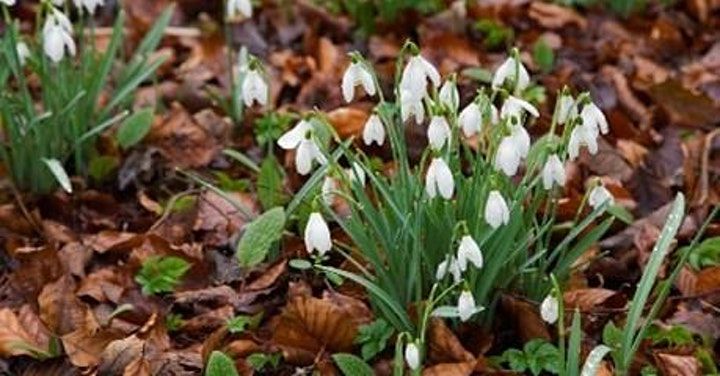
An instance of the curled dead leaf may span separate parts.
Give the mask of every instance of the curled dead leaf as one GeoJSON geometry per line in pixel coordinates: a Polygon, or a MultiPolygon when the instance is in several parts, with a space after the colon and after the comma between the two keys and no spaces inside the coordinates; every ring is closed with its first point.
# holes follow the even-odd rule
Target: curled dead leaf
{"type": "MultiPolygon", "coordinates": [[[[46,352],[49,344],[49,337],[45,334],[45,330],[38,319],[32,320],[23,320],[10,309],[5,308],[0,310],[0,356],[4,358],[15,356],[26,355],[32,356],[38,353],[46,352]]],[[[21,310],[20,315],[25,309],[26,317],[28,313],[34,315],[28,306],[24,306],[21,310]]]]}
{"type": "Polygon", "coordinates": [[[508,319],[512,320],[519,336],[526,342],[536,338],[544,339],[549,341],[551,338],[549,331],[540,316],[538,308],[530,303],[508,295],[501,296],[501,304],[503,309],[508,315],[508,319]]]}
{"type": "Polygon", "coordinates": [[[435,365],[427,368],[423,370],[422,375],[425,376],[468,376],[472,374],[475,365],[475,361],[466,361],[468,362],[450,363],[444,363],[435,365]]]}
{"type": "Polygon", "coordinates": [[[567,25],[575,25],[581,29],[585,29],[587,25],[585,18],[569,7],[540,1],[535,1],[531,3],[529,10],[529,17],[536,21],[542,26],[549,29],[558,29],[566,26],[567,25]]]}
{"type": "Polygon", "coordinates": [[[565,292],[563,295],[565,307],[567,309],[578,309],[582,312],[589,312],[605,303],[608,299],[619,294],[615,291],[601,288],[586,288],[565,292]]]}
{"type": "Polygon", "coordinates": [[[446,325],[443,320],[434,317],[431,322],[428,335],[429,355],[430,360],[435,363],[452,363],[457,362],[470,363],[474,364],[475,358],[470,352],[465,349],[455,335],[446,325]]]}
{"type": "Polygon", "coordinates": [[[656,362],[663,375],[684,376],[697,376],[701,375],[701,367],[697,358],[690,355],[679,355],[663,353],[655,353],[656,362]]]}

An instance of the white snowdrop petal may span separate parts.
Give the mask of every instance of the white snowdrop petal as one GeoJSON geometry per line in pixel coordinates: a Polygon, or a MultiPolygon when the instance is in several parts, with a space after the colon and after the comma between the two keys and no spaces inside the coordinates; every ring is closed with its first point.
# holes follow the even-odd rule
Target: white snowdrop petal
{"type": "Polygon", "coordinates": [[[457,260],[461,271],[465,271],[467,268],[468,261],[473,264],[477,268],[482,268],[483,264],[483,257],[480,249],[478,245],[472,237],[466,234],[461,240],[458,250],[457,260]]]}
{"type": "Polygon", "coordinates": [[[541,318],[546,322],[550,324],[554,324],[558,320],[559,312],[559,306],[557,298],[549,294],[542,302],[540,306],[540,310],[541,318]]]}
{"type": "Polygon", "coordinates": [[[470,137],[477,133],[481,130],[482,122],[482,113],[479,106],[474,102],[472,102],[463,109],[458,117],[458,121],[466,137],[470,137]]]}
{"type": "Polygon", "coordinates": [[[508,176],[511,177],[517,173],[521,158],[519,151],[518,152],[516,143],[513,137],[510,136],[503,138],[497,150],[494,165],[496,170],[500,170],[508,176]]]}
{"type": "Polygon", "coordinates": [[[470,291],[464,290],[460,295],[457,305],[459,315],[460,319],[464,322],[468,320],[476,311],[476,306],[474,298],[470,291]]]}
{"type": "Polygon", "coordinates": [[[507,204],[501,194],[496,190],[489,193],[485,209],[485,218],[487,223],[494,229],[500,228],[500,226],[509,222],[509,210],[507,204]]]}
{"type": "Polygon", "coordinates": [[[559,100],[556,118],[558,124],[562,125],[575,116],[576,108],[574,99],[569,95],[562,95],[559,100]]]}
{"type": "Polygon", "coordinates": [[[405,360],[409,368],[413,370],[417,370],[420,366],[420,353],[418,348],[416,344],[411,342],[406,345],[405,352],[405,360]]]}
{"type": "Polygon", "coordinates": [[[309,217],[305,230],[304,237],[306,248],[309,254],[316,251],[322,256],[323,255],[332,248],[332,242],[328,225],[323,218],[321,214],[317,212],[313,212],[309,217]]]}
{"type": "Polygon", "coordinates": [[[0,3],[4,4],[8,6],[12,6],[14,5],[16,0],[0,0],[0,3]]]}
{"type": "Polygon", "coordinates": [[[456,85],[451,81],[446,81],[441,88],[438,96],[441,103],[454,112],[457,111],[459,104],[459,93],[456,85]]]}
{"type": "Polygon", "coordinates": [[[440,150],[445,145],[449,138],[451,133],[449,125],[447,121],[444,117],[438,116],[434,116],[431,121],[427,131],[428,142],[432,149],[436,150],[440,150]]]}
{"type": "Polygon", "coordinates": [[[301,141],[306,138],[307,132],[312,129],[312,125],[307,121],[301,120],[297,125],[288,131],[284,134],[278,139],[277,143],[282,149],[288,150],[297,148],[301,141]]]}
{"type": "Polygon", "coordinates": [[[553,184],[557,184],[559,186],[564,186],[566,177],[564,167],[557,154],[552,154],[548,159],[543,169],[542,173],[543,187],[547,190],[552,188],[553,184]]]}
{"type": "Polygon", "coordinates": [[[521,158],[526,158],[529,152],[531,140],[529,135],[526,129],[521,125],[517,125],[513,127],[511,136],[515,144],[517,151],[521,158]]]}
{"type": "Polygon", "coordinates": [[[604,203],[609,201],[611,205],[614,201],[614,198],[610,192],[602,185],[598,185],[591,191],[588,197],[588,202],[590,206],[594,209],[596,209],[604,204],[604,203]]]}

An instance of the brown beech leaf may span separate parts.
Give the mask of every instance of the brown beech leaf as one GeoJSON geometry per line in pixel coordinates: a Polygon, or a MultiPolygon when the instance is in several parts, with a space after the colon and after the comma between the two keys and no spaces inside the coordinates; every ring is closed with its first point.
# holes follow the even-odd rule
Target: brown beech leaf
{"type": "Polygon", "coordinates": [[[328,300],[299,296],[289,301],[276,320],[273,332],[272,342],[282,349],[284,357],[290,364],[301,365],[312,364],[318,352],[324,350],[330,353],[351,351],[358,327],[365,320],[355,312],[346,310],[328,300]]]}
{"type": "Polygon", "coordinates": [[[123,376],[152,376],[152,369],[149,361],[144,357],[138,357],[127,365],[123,371],[123,376]]]}
{"type": "Polygon", "coordinates": [[[674,283],[675,286],[685,297],[694,295],[697,282],[697,275],[689,266],[685,266],[681,269],[677,279],[676,279],[674,283]]]}
{"type": "Polygon", "coordinates": [[[666,322],[673,325],[681,325],[693,332],[704,336],[708,336],[715,340],[720,338],[720,322],[716,314],[706,313],[698,309],[689,308],[684,304],[679,304],[677,310],[671,318],[666,322]]]}
{"type": "MultiPolygon", "coordinates": [[[[10,309],[4,308],[0,310],[0,357],[7,357],[25,355],[33,355],[33,349],[42,352],[47,351],[48,343],[48,337],[42,334],[41,324],[39,320],[34,320],[34,329],[30,327],[28,320],[23,320],[10,309]]],[[[21,316],[23,308],[27,312],[31,312],[28,306],[24,306],[21,310],[21,316]]]]}
{"type": "Polygon", "coordinates": [[[353,136],[358,136],[360,135],[369,116],[366,111],[352,107],[342,107],[332,111],[327,114],[328,120],[333,126],[341,138],[347,138],[353,136]]]}
{"type": "Polygon", "coordinates": [[[281,261],[268,268],[265,272],[256,279],[251,282],[244,290],[252,291],[263,290],[272,287],[276,282],[285,272],[287,268],[287,260],[281,260],[281,261]]]}
{"type": "Polygon", "coordinates": [[[71,276],[65,275],[56,281],[45,286],[38,297],[39,313],[40,317],[45,325],[52,331],[58,335],[63,335],[72,331],[76,328],[77,323],[82,321],[84,316],[84,306],[74,294],[76,284],[71,276]]]}
{"type": "Polygon", "coordinates": [[[696,128],[694,127],[706,128],[716,124],[720,116],[720,108],[709,98],[703,95],[695,94],[683,87],[681,83],[675,80],[668,80],[660,84],[651,87],[648,93],[653,100],[661,107],[668,117],[671,124],[687,127],[696,128]]]}
{"type": "Polygon", "coordinates": [[[85,313],[84,320],[78,324],[78,329],[61,337],[62,342],[66,353],[72,364],[78,367],[94,367],[101,361],[101,357],[108,344],[117,339],[122,337],[122,334],[115,330],[102,328],[98,323],[92,311],[88,309],[85,313]]]}
{"type": "Polygon", "coordinates": [[[468,362],[450,363],[443,363],[432,366],[427,368],[423,370],[422,375],[425,376],[468,376],[472,374],[475,366],[475,361],[466,361],[468,362]]]}
{"type": "MultiPolygon", "coordinates": [[[[212,191],[206,191],[198,198],[198,213],[192,230],[204,232],[203,240],[205,244],[212,246],[220,246],[228,244],[230,237],[238,232],[246,222],[247,218],[241,211],[225,198],[212,191]]],[[[238,193],[227,193],[231,198],[244,207],[246,211],[252,214],[258,210],[257,206],[250,195],[238,193]]]]}
{"type": "Polygon", "coordinates": [[[586,19],[569,7],[548,3],[539,1],[535,1],[531,3],[529,10],[529,17],[537,22],[545,28],[552,29],[558,29],[568,25],[575,25],[581,29],[585,28],[587,24],[586,19]]]}
{"type": "Polygon", "coordinates": [[[437,318],[433,318],[430,324],[429,333],[429,358],[434,363],[472,362],[474,366],[475,357],[470,352],[466,350],[454,334],[446,325],[443,320],[437,318]]]}
{"type": "Polygon", "coordinates": [[[121,271],[114,267],[111,267],[98,270],[88,275],[82,281],[76,293],[78,297],[89,297],[98,302],[109,302],[118,303],[127,286],[131,285],[131,279],[121,271]]]}
{"type": "Polygon", "coordinates": [[[530,303],[508,295],[501,296],[501,304],[503,309],[508,315],[508,319],[512,320],[517,331],[524,342],[527,342],[535,338],[550,340],[551,336],[545,324],[541,318],[539,312],[539,308],[530,303]]]}
{"type": "Polygon", "coordinates": [[[122,374],[129,365],[141,358],[145,342],[140,339],[137,336],[133,335],[126,338],[117,340],[110,342],[101,354],[101,361],[98,367],[98,374],[117,375],[122,374]]]}
{"type": "Polygon", "coordinates": [[[697,274],[697,278],[695,286],[695,294],[705,294],[709,293],[716,292],[720,289],[720,266],[714,266],[702,270],[697,274]]]}
{"type": "Polygon", "coordinates": [[[89,247],[95,251],[101,254],[116,248],[123,249],[131,248],[138,235],[134,233],[111,231],[102,231],[96,234],[84,237],[83,242],[84,245],[89,247]]]}
{"type": "Polygon", "coordinates": [[[566,309],[578,309],[583,312],[587,312],[591,311],[597,307],[602,305],[609,299],[617,294],[616,291],[600,288],[586,288],[565,292],[563,296],[566,309]]]}
{"type": "Polygon", "coordinates": [[[678,355],[662,353],[655,354],[657,364],[663,375],[684,376],[697,376],[701,375],[701,367],[697,358],[690,355],[678,355]]]}

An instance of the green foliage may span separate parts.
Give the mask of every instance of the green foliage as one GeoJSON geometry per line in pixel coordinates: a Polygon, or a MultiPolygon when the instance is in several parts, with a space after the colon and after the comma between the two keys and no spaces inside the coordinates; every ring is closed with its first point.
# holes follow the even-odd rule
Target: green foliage
{"type": "Polygon", "coordinates": [[[213,351],[208,359],[208,363],[205,370],[205,376],[239,376],[234,361],[230,357],[223,353],[219,351],[213,351]]]}
{"type": "MultiPolygon", "coordinates": [[[[691,250],[688,257],[688,262],[694,269],[699,270],[706,268],[720,265],[720,237],[713,237],[705,240],[691,250]]],[[[688,250],[689,246],[681,248],[679,252],[682,253],[688,250]]]]}
{"type": "Polygon", "coordinates": [[[243,315],[238,315],[228,320],[226,325],[229,332],[233,334],[238,334],[243,332],[249,328],[255,328],[259,325],[264,313],[261,312],[253,316],[243,315]]]}
{"type": "Polygon", "coordinates": [[[335,13],[346,13],[353,18],[365,35],[374,32],[378,21],[391,22],[405,12],[411,11],[415,11],[421,14],[428,14],[436,12],[444,8],[444,2],[441,0],[315,0],[315,2],[335,13]]]}
{"type": "Polygon", "coordinates": [[[290,126],[294,118],[287,114],[276,111],[271,111],[256,120],[253,129],[258,146],[271,146],[290,126]]]}
{"type": "Polygon", "coordinates": [[[257,372],[263,371],[268,367],[273,369],[277,368],[280,363],[281,357],[280,353],[265,354],[267,353],[253,353],[246,358],[246,362],[257,372]]]}
{"type": "Polygon", "coordinates": [[[168,331],[168,332],[172,332],[176,331],[180,329],[184,323],[184,319],[183,321],[181,314],[172,313],[168,313],[165,317],[165,324],[168,331]]]}
{"type": "MultiPolygon", "coordinates": [[[[618,14],[624,16],[628,16],[635,12],[643,12],[654,0],[555,0],[555,2],[561,4],[569,6],[584,7],[598,6],[605,7],[618,14]]],[[[677,0],[655,0],[655,2],[661,5],[666,6],[670,5],[677,0]]]]}
{"type": "Polygon", "coordinates": [[[387,342],[395,332],[393,327],[383,319],[376,319],[376,320],[368,324],[360,326],[355,343],[361,345],[361,352],[362,358],[366,361],[373,359],[378,354],[382,352],[387,347],[387,342]]]}
{"type": "Polygon", "coordinates": [[[142,268],[135,277],[135,281],[141,285],[143,294],[148,295],[168,292],[172,292],[181,279],[191,266],[188,262],[178,257],[171,256],[167,257],[157,256],[151,256],[143,262],[142,268]]]}
{"type": "Polygon", "coordinates": [[[251,184],[248,179],[235,179],[226,173],[222,171],[215,171],[214,174],[217,180],[217,186],[222,190],[228,192],[247,192],[250,188],[251,184]]]}
{"type": "Polygon", "coordinates": [[[262,162],[258,176],[256,185],[258,198],[265,209],[284,204],[288,200],[283,190],[284,170],[277,160],[274,155],[270,154],[262,162]]]}
{"type": "MultiPolygon", "coordinates": [[[[5,140],[0,147],[0,158],[18,188],[46,194],[57,186],[58,168],[47,169],[44,160],[54,160],[70,173],[87,174],[90,158],[94,153],[94,142],[99,134],[114,125],[126,115],[135,89],[153,75],[164,59],[156,57],[150,59],[170,19],[173,9],[167,9],[157,21],[126,64],[117,64],[122,44],[125,17],[123,12],[118,15],[108,47],[101,52],[95,48],[93,34],[84,41],[78,41],[79,51],[76,57],[67,56],[56,64],[43,53],[41,27],[35,36],[20,36],[18,22],[10,21],[0,41],[0,126],[5,140]],[[15,46],[23,40],[29,48],[30,54],[23,66],[15,46]],[[31,90],[27,78],[32,75],[38,81],[39,90],[31,90]]],[[[46,4],[37,8],[39,21],[47,17],[52,7],[46,4]]],[[[78,29],[73,35],[86,35],[78,29]]],[[[129,135],[124,141],[135,141],[129,135]]]]}
{"type": "Polygon", "coordinates": [[[119,162],[117,158],[110,156],[96,156],[92,158],[91,157],[90,161],[88,173],[91,178],[96,182],[101,182],[107,179],[119,166],[119,162]]]}
{"type": "Polygon", "coordinates": [[[332,357],[335,363],[345,376],[373,376],[375,373],[371,367],[362,359],[352,354],[344,353],[333,354],[332,357]]]}
{"type": "Polygon", "coordinates": [[[672,326],[668,328],[663,328],[657,325],[653,325],[648,328],[646,336],[649,340],[651,340],[654,346],[674,347],[693,344],[694,343],[693,334],[685,328],[681,326],[672,326]]]}
{"type": "Polygon", "coordinates": [[[264,261],[273,243],[281,238],[285,225],[285,210],[281,207],[277,207],[262,214],[245,227],[245,231],[237,247],[237,256],[241,265],[247,267],[255,266],[264,261]]]}
{"type": "Polygon", "coordinates": [[[133,146],[142,140],[150,130],[154,117],[153,109],[147,108],[137,112],[125,119],[119,128],[116,136],[118,143],[123,149],[127,149],[133,146]]]}
{"type": "Polygon", "coordinates": [[[544,38],[539,38],[535,43],[533,47],[533,56],[534,60],[544,73],[548,73],[552,71],[555,63],[555,57],[554,52],[550,46],[547,43],[544,38]]]}
{"type": "Polygon", "coordinates": [[[484,35],[483,43],[485,47],[492,50],[493,49],[507,48],[512,44],[514,37],[514,33],[513,29],[505,26],[492,19],[480,19],[473,24],[474,29],[475,29],[484,35]]]}
{"type": "Polygon", "coordinates": [[[519,372],[524,372],[528,371],[536,376],[543,371],[554,374],[559,374],[562,365],[560,363],[560,353],[557,347],[541,339],[535,339],[528,342],[524,345],[522,350],[514,349],[507,350],[501,355],[502,362],[507,363],[512,371],[519,372]]]}

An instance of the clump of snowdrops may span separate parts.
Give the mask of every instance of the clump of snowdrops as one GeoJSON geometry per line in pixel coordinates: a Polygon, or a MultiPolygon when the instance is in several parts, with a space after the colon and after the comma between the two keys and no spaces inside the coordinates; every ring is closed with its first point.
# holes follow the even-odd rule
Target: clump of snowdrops
{"type": "Polygon", "coordinates": [[[39,193],[49,192],[59,182],[66,191],[71,191],[67,170],[85,174],[94,151],[93,147],[96,136],[125,117],[135,89],[155,73],[163,59],[150,59],[150,55],[156,47],[170,18],[170,9],[161,16],[131,57],[121,68],[115,69],[123,37],[124,16],[121,12],[115,22],[111,39],[107,47],[101,51],[96,48],[93,15],[104,0],[44,0],[39,3],[36,28],[32,34],[22,34],[18,20],[12,19],[9,8],[15,5],[15,0],[0,0],[0,8],[7,26],[0,43],[0,157],[17,188],[39,193]],[[78,21],[74,24],[67,15],[74,6],[78,21]],[[29,84],[31,75],[37,79],[37,84],[29,84]]]}
{"type": "MultiPolygon", "coordinates": [[[[383,96],[373,67],[357,53],[351,53],[352,61],[343,78],[342,91],[346,101],[353,101],[360,86],[366,95],[380,98],[361,135],[365,145],[390,143],[393,159],[389,173],[378,170],[362,150],[340,140],[332,154],[327,148],[320,115],[304,119],[278,140],[279,147],[295,151],[296,171],[304,176],[320,165],[301,193],[313,195],[314,208],[305,227],[305,244],[318,270],[357,282],[368,290],[374,309],[399,332],[398,341],[404,341],[406,362],[411,369],[421,368],[427,324],[432,316],[490,323],[501,291],[512,289],[539,301],[552,289],[551,274],[561,281],[568,277],[575,262],[610,226],[615,217],[607,209],[615,203],[611,194],[598,180],[592,183],[573,223],[557,223],[556,206],[566,179],[564,162],[577,158],[582,148],[596,154],[598,137],[608,132],[607,120],[586,92],[573,97],[567,89],[559,93],[549,132],[533,142],[527,130],[540,114],[534,105],[522,98],[532,81],[516,50],[496,69],[491,85],[480,88],[470,102],[461,104],[454,74],[443,80],[434,66],[422,56],[417,46],[407,42],[399,58],[393,102],[383,96]],[[407,154],[406,127],[426,127],[428,146],[418,163],[412,163],[407,154]],[[340,253],[352,263],[357,273],[323,265],[331,251],[340,253]],[[351,245],[331,238],[328,221],[335,221],[350,238],[351,245]],[[349,208],[349,214],[341,215],[332,204],[343,199],[349,208]],[[351,168],[343,168],[338,161],[346,160],[351,168]]],[[[546,299],[544,317],[558,305],[551,299],[546,299]]]]}

